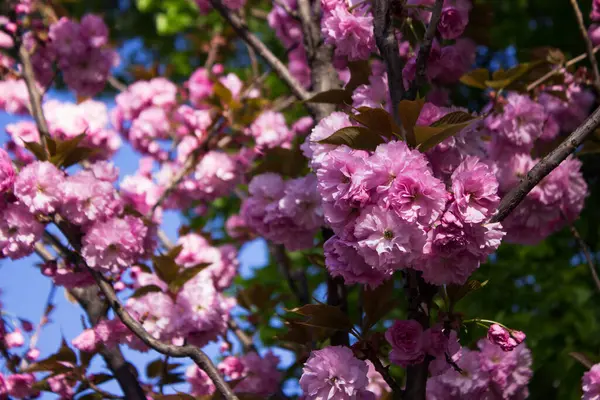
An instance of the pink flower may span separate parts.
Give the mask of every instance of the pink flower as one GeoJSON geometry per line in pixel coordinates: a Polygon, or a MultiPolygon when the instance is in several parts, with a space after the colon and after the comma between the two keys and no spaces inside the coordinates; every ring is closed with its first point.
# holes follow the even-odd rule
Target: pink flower
{"type": "Polygon", "coordinates": [[[7,391],[9,395],[19,399],[25,398],[33,394],[33,389],[32,387],[36,381],[36,380],[33,374],[15,374],[9,376],[6,380],[6,385],[7,391]]]}
{"type": "Polygon", "coordinates": [[[324,243],[325,263],[329,272],[333,276],[342,276],[346,285],[360,283],[368,285],[372,288],[379,286],[382,282],[390,277],[390,273],[386,273],[374,268],[365,262],[363,258],[358,252],[354,244],[350,242],[345,241],[334,235],[324,243]]]}
{"type": "Polygon", "coordinates": [[[482,339],[477,343],[480,350],[479,356],[480,370],[489,375],[489,390],[504,399],[525,398],[528,396],[528,392],[527,385],[533,374],[531,367],[532,363],[531,352],[523,343],[510,352],[506,352],[488,340],[482,339]]]}
{"type": "Polygon", "coordinates": [[[25,340],[20,330],[18,329],[17,329],[12,332],[5,335],[4,338],[4,343],[7,349],[9,349],[23,346],[25,342],[25,340]]]}
{"type": "Polygon", "coordinates": [[[210,378],[204,371],[200,369],[197,365],[193,364],[188,367],[185,374],[186,376],[186,380],[191,386],[191,394],[195,396],[201,396],[212,395],[215,391],[215,387],[210,378]]]}
{"type": "Polygon", "coordinates": [[[80,335],[73,339],[71,343],[77,349],[81,351],[88,352],[93,352],[96,348],[99,342],[99,339],[96,334],[94,329],[85,329],[80,335]]]}
{"type": "Polygon", "coordinates": [[[195,192],[200,198],[208,200],[223,196],[228,194],[238,181],[238,169],[233,157],[224,152],[214,151],[206,153],[197,166],[193,175],[196,186],[195,192]]]}
{"type": "Polygon", "coordinates": [[[313,170],[316,170],[323,161],[325,156],[329,151],[333,150],[337,146],[325,144],[319,144],[318,141],[329,137],[338,130],[352,125],[348,115],[342,112],[334,112],[321,120],[313,129],[310,135],[307,139],[307,146],[305,146],[303,150],[306,157],[311,159],[313,170]]]}
{"type": "Polygon", "coordinates": [[[10,114],[28,114],[29,100],[27,88],[26,84],[24,80],[4,79],[0,81],[0,109],[10,114]]]}
{"type": "Polygon", "coordinates": [[[449,339],[445,334],[442,326],[438,324],[433,327],[426,330],[423,335],[424,348],[426,349],[427,353],[435,357],[439,357],[444,356],[448,349],[449,339]]]}
{"type": "MultiPolygon", "coordinates": [[[[444,5],[438,27],[438,29],[443,39],[455,39],[462,34],[469,21],[468,16],[471,5],[468,0],[464,0],[460,1],[456,1],[456,6],[448,5],[444,5]]],[[[449,3],[447,0],[445,3],[449,3]]]]}
{"type": "Polygon", "coordinates": [[[219,372],[233,380],[236,380],[244,377],[248,372],[245,365],[240,358],[233,356],[228,356],[220,363],[218,365],[219,372]]]}
{"type": "Polygon", "coordinates": [[[501,326],[497,324],[492,324],[489,329],[487,336],[490,341],[491,342],[501,347],[503,351],[512,351],[518,344],[515,339],[512,338],[507,330],[501,326]]]}
{"type": "Polygon", "coordinates": [[[64,173],[56,168],[54,165],[46,161],[38,161],[24,167],[20,172],[15,182],[14,191],[17,198],[33,213],[39,212],[45,214],[50,214],[55,212],[59,206],[61,201],[61,188],[65,180],[64,173]]]}
{"type": "Polygon", "coordinates": [[[588,371],[584,373],[582,380],[582,389],[583,393],[582,400],[597,400],[600,396],[600,364],[596,364],[588,371]]]}
{"type": "Polygon", "coordinates": [[[25,206],[19,203],[13,203],[5,206],[0,212],[0,248],[3,256],[16,260],[32,253],[36,242],[41,239],[45,227],[31,214],[25,206]]]}
{"type": "Polygon", "coordinates": [[[480,359],[480,353],[476,351],[463,350],[461,358],[456,363],[463,372],[459,372],[452,368],[447,369],[445,373],[428,379],[427,384],[427,392],[428,398],[437,400],[448,399],[456,400],[465,399],[479,399],[486,398],[489,388],[490,383],[488,373],[481,368],[480,359]]]}
{"type": "Polygon", "coordinates": [[[335,45],[335,49],[336,55],[343,56],[347,56],[349,60],[363,60],[368,58],[375,49],[375,42],[373,32],[373,18],[370,12],[365,10],[364,7],[360,7],[350,12],[345,5],[340,5],[330,10],[325,12],[321,22],[321,31],[325,39],[325,43],[335,45]]]}
{"type": "Polygon", "coordinates": [[[145,240],[148,233],[148,229],[141,220],[131,216],[127,216],[123,218],[114,218],[110,219],[105,222],[97,222],[93,224],[84,237],[82,241],[83,246],[82,250],[82,254],[89,266],[99,271],[118,272],[122,269],[128,267],[144,255],[145,250],[145,240]]]}
{"type": "Polygon", "coordinates": [[[213,91],[213,84],[210,78],[209,73],[205,68],[199,68],[192,74],[188,80],[185,85],[188,89],[191,101],[195,105],[200,105],[202,101],[209,97],[213,91]]]}
{"type": "Polygon", "coordinates": [[[391,362],[405,367],[412,364],[417,364],[423,361],[426,351],[422,325],[414,320],[398,320],[385,332],[385,337],[392,347],[389,357],[391,362]]]}
{"type": "Polygon", "coordinates": [[[357,185],[352,184],[355,179],[360,181],[361,175],[355,178],[355,174],[365,168],[365,164],[368,153],[364,151],[357,150],[353,150],[346,146],[341,146],[331,151],[316,171],[319,191],[324,200],[335,203],[338,207],[356,207],[366,205],[370,199],[369,194],[365,191],[356,190],[357,185]]]}
{"type": "Polygon", "coordinates": [[[293,138],[293,132],[288,128],[283,114],[267,110],[260,114],[248,128],[246,133],[254,137],[256,145],[260,148],[289,147],[291,146],[291,141],[293,138]]]}
{"type": "Polygon", "coordinates": [[[111,182],[109,182],[97,179],[92,171],[82,171],[68,177],[62,188],[62,200],[61,213],[71,222],[78,225],[85,225],[98,220],[103,221],[118,215],[122,210],[123,206],[111,182]]]}
{"type": "Polygon", "coordinates": [[[377,398],[381,398],[384,394],[389,393],[392,391],[388,384],[386,382],[383,377],[375,368],[372,362],[368,360],[366,360],[369,369],[367,375],[369,382],[366,389],[374,394],[377,398]]]}
{"type": "Polygon", "coordinates": [[[74,387],[77,382],[66,374],[59,374],[50,377],[47,381],[50,388],[52,392],[58,394],[63,399],[69,399],[73,398],[74,392],[74,387]]]}
{"type": "Polygon", "coordinates": [[[323,222],[322,218],[323,214],[321,207],[321,199],[317,191],[317,179],[314,174],[310,174],[303,177],[286,181],[286,187],[284,191],[284,195],[279,202],[279,207],[283,214],[294,220],[296,225],[307,230],[314,230],[319,228],[323,222]]]}
{"type": "Polygon", "coordinates": [[[380,270],[385,271],[401,269],[408,267],[421,255],[425,241],[425,232],[417,225],[406,221],[398,217],[393,211],[385,210],[376,206],[370,206],[362,210],[354,229],[354,234],[357,239],[359,253],[363,255],[367,263],[380,270]]]}
{"type": "Polygon", "coordinates": [[[15,171],[10,157],[6,151],[0,148],[0,193],[4,193],[8,191],[12,190],[15,179],[15,171]]]}
{"type": "Polygon", "coordinates": [[[367,377],[368,367],[364,361],[357,359],[349,348],[341,346],[330,346],[320,350],[312,351],[304,366],[302,375],[299,382],[307,400],[331,399],[359,399],[366,394],[369,381],[367,377]]]}
{"type": "Polygon", "coordinates": [[[491,217],[499,203],[500,199],[498,195],[498,183],[494,174],[487,165],[483,163],[476,157],[468,156],[457,168],[452,175],[452,187],[457,214],[467,223],[480,223],[491,217]]]}
{"type": "Polygon", "coordinates": [[[27,351],[26,356],[27,360],[31,361],[35,361],[38,360],[41,354],[40,350],[36,348],[32,348],[27,351]]]}
{"type": "Polygon", "coordinates": [[[108,29],[102,18],[98,16],[91,14],[87,14],[83,16],[80,22],[80,26],[82,34],[86,37],[92,47],[100,47],[106,45],[108,41],[108,36],[109,34],[108,29]]]}

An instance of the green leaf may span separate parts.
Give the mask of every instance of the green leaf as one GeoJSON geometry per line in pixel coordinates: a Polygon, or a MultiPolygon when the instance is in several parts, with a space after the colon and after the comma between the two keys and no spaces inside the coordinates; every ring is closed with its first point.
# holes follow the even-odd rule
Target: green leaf
{"type": "Polygon", "coordinates": [[[490,74],[488,70],[484,68],[480,68],[471,71],[465,74],[460,78],[460,82],[468,86],[469,86],[481,89],[486,89],[487,87],[486,81],[489,81],[490,74]]]}
{"type": "Polygon", "coordinates": [[[371,74],[371,68],[368,60],[361,60],[357,61],[351,61],[347,64],[350,71],[350,79],[345,87],[345,91],[352,93],[358,86],[365,84],[369,84],[369,78],[371,74]]]}
{"type": "Polygon", "coordinates": [[[446,290],[449,298],[453,305],[455,304],[469,294],[479,290],[487,285],[488,281],[481,282],[477,280],[468,280],[465,284],[461,285],[454,285],[456,284],[447,285],[446,290]]]}
{"type": "Polygon", "coordinates": [[[216,96],[220,99],[221,103],[229,106],[232,102],[233,98],[231,91],[220,82],[218,81],[217,81],[213,83],[213,91],[216,96]]]}
{"type": "Polygon", "coordinates": [[[46,153],[44,149],[41,144],[34,142],[24,142],[25,147],[35,155],[38,160],[45,161],[47,160],[46,153]]]}
{"type": "Polygon", "coordinates": [[[178,273],[180,268],[175,261],[175,259],[181,250],[181,246],[177,246],[177,248],[172,249],[168,252],[170,253],[154,256],[152,258],[154,269],[156,273],[162,281],[168,284],[177,278],[178,273]]]}
{"type": "Polygon", "coordinates": [[[323,144],[342,145],[346,145],[354,149],[367,150],[375,150],[378,145],[385,142],[381,136],[377,133],[368,128],[362,127],[357,127],[353,126],[340,129],[328,137],[317,142],[323,144]]]}
{"type": "Polygon", "coordinates": [[[156,285],[151,284],[153,285],[149,285],[141,287],[134,292],[130,297],[133,298],[139,298],[144,296],[150,293],[159,292],[163,292],[163,289],[156,285]]]}
{"type": "Polygon", "coordinates": [[[457,134],[463,129],[479,118],[458,110],[443,117],[429,126],[416,126],[414,129],[417,146],[420,151],[425,152],[450,137],[457,134]]]}
{"type": "Polygon", "coordinates": [[[306,102],[314,103],[337,104],[352,104],[352,93],[344,89],[334,89],[318,93],[317,93],[308,99],[303,101],[306,102]]]}
{"type": "Polygon", "coordinates": [[[181,288],[189,281],[194,278],[198,274],[212,264],[209,263],[202,263],[197,265],[183,269],[178,276],[174,280],[169,283],[169,291],[174,294],[178,293],[181,288]]]}
{"type": "Polygon", "coordinates": [[[262,174],[268,172],[274,172],[286,176],[294,178],[304,175],[307,167],[306,163],[306,159],[299,148],[288,149],[278,148],[280,147],[267,150],[262,160],[252,171],[252,175],[262,174]]]}
{"type": "Polygon", "coordinates": [[[363,331],[366,332],[388,313],[397,306],[393,293],[394,289],[394,283],[393,279],[388,279],[387,281],[372,290],[365,287],[363,291],[363,306],[366,317],[363,322],[363,331]]]}
{"type": "Polygon", "coordinates": [[[540,65],[546,61],[539,60],[530,63],[526,63],[520,64],[506,71],[502,69],[495,71],[492,76],[492,80],[486,80],[485,85],[490,88],[498,90],[506,88],[517,80],[522,77],[534,68],[540,65]]]}
{"type": "Polygon", "coordinates": [[[77,399],[80,400],[102,400],[104,399],[103,395],[102,395],[98,393],[94,392],[82,396],[77,399]]]}
{"type": "Polygon", "coordinates": [[[353,325],[349,318],[339,307],[323,304],[308,304],[301,307],[295,308],[287,311],[303,316],[308,317],[305,321],[295,321],[295,323],[302,324],[309,326],[339,330],[344,331],[348,331],[352,329],[353,325]]]}
{"type": "Polygon", "coordinates": [[[359,114],[350,114],[350,118],[358,122],[383,136],[390,138],[394,137],[394,133],[398,134],[400,133],[400,129],[397,124],[393,121],[393,118],[386,110],[379,108],[361,107],[357,109],[359,114]]]}
{"type": "Polygon", "coordinates": [[[411,100],[403,100],[399,103],[398,108],[399,113],[402,124],[404,128],[408,133],[413,132],[422,109],[425,103],[425,98],[419,98],[413,101],[411,100]]]}
{"type": "Polygon", "coordinates": [[[146,375],[150,378],[156,378],[158,377],[162,374],[164,362],[162,358],[159,358],[149,363],[146,367],[146,375]]]}

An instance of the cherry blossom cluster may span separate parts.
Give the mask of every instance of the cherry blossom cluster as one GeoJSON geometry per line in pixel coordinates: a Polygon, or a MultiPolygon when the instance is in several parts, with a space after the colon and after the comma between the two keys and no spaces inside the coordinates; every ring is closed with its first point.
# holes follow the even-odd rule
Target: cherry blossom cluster
{"type": "Polygon", "coordinates": [[[392,274],[395,270],[413,268],[423,272],[423,278],[432,283],[464,283],[468,277],[499,245],[504,234],[500,223],[488,223],[499,202],[497,181],[492,169],[475,156],[466,157],[456,166],[447,183],[435,176],[425,155],[416,150],[410,150],[403,141],[392,141],[379,145],[374,152],[351,149],[344,145],[338,147],[317,143],[322,139],[327,138],[340,128],[351,126],[350,118],[344,113],[335,113],[319,122],[307,142],[305,153],[311,157],[311,164],[317,175],[319,192],[322,196],[325,220],[336,234],[325,245],[326,263],[331,274],[343,277],[347,283],[363,283],[376,286],[392,274]]]}
{"type": "MultiPolygon", "coordinates": [[[[22,38],[12,37],[4,31],[0,40],[0,47],[11,48],[20,43],[31,53],[31,59],[36,79],[42,87],[48,87],[52,82],[55,75],[55,65],[62,72],[62,76],[66,85],[79,96],[84,97],[92,96],[103,90],[112,69],[119,62],[117,53],[108,46],[109,38],[108,29],[101,17],[91,14],[87,14],[78,22],[65,17],[53,23],[47,29],[41,29],[39,24],[31,24],[35,28],[26,32],[22,38]]],[[[4,17],[6,21],[0,23],[6,30],[16,35],[18,22],[10,21],[4,17]]],[[[15,61],[6,58],[3,63],[5,68],[12,66],[15,61]]],[[[13,93],[19,93],[17,87],[13,87],[13,93]]],[[[3,86],[10,85],[3,82],[3,86]]]]}
{"type": "Polygon", "coordinates": [[[371,362],[357,359],[350,348],[342,346],[329,346],[320,350],[312,351],[304,366],[302,376],[300,380],[300,385],[304,393],[304,400],[331,398],[335,399],[350,398],[354,399],[373,400],[391,391],[381,375],[375,368],[371,362]]]}
{"type": "Polygon", "coordinates": [[[279,175],[274,173],[265,173],[254,177],[249,184],[249,196],[242,204],[241,213],[246,225],[256,233],[275,243],[282,244],[289,250],[296,250],[314,247],[314,236],[323,224],[323,215],[321,207],[321,199],[317,190],[317,180],[314,173],[301,178],[285,180],[279,175]]]}
{"type": "MultiPolygon", "coordinates": [[[[130,287],[135,290],[153,285],[161,289],[143,295],[130,297],[125,306],[129,313],[140,321],[147,332],[157,339],[176,344],[186,342],[202,347],[227,331],[227,324],[230,318],[230,310],[236,304],[235,299],[225,296],[223,291],[229,287],[238,270],[237,251],[231,244],[218,247],[211,246],[206,239],[197,234],[192,233],[180,237],[177,245],[182,247],[174,262],[184,268],[193,268],[201,265],[205,268],[187,282],[175,293],[169,293],[167,284],[156,275],[144,270],[138,266],[131,267],[131,277],[133,281],[130,287]]],[[[126,343],[135,350],[145,351],[146,347],[122,323],[119,319],[107,320],[84,332],[72,342],[75,347],[85,351],[96,348],[100,344],[111,347],[121,343],[126,343]]]]}
{"type": "MultiPolygon", "coordinates": [[[[107,108],[104,103],[93,100],[87,100],[79,104],[49,100],[43,104],[43,110],[47,118],[48,128],[51,138],[62,141],[71,140],[85,133],[80,145],[94,150],[91,160],[109,159],[121,146],[122,141],[117,132],[109,126],[109,117],[107,108]]],[[[16,161],[25,164],[35,160],[34,156],[25,148],[27,143],[41,143],[40,134],[34,122],[25,120],[10,124],[4,127],[10,138],[6,148],[13,153],[16,161]]]]}
{"type": "Polygon", "coordinates": [[[582,382],[582,392],[583,390],[582,400],[592,400],[596,399],[600,397],[600,364],[595,364],[583,375],[582,382]]]}
{"type": "Polygon", "coordinates": [[[593,44],[596,46],[600,43],[600,24],[599,26],[600,20],[600,1],[594,0],[592,4],[592,9],[590,13],[590,18],[592,22],[588,29],[588,34],[593,44]]]}
{"type": "Polygon", "coordinates": [[[469,398],[487,398],[510,399],[527,398],[529,393],[527,385],[533,374],[531,367],[532,363],[531,351],[523,343],[516,347],[513,351],[505,352],[498,346],[486,339],[482,339],[478,342],[476,351],[464,348],[460,349],[460,357],[455,361],[460,371],[453,368],[448,369],[442,374],[433,376],[427,380],[427,399],[434,400],[455,400],[469,398]]]}
{"type": "MultiPolygon", "coordinates": [[[[568,83],[567,92],[571,97],[568,103],[546,92],[541,94],[537,103],[526,96],[515,93],[508,93],[506,97],[498,100],[498,105],[495,112],[485,119],[483,133],[491,137],[486,149],[490,162],[494,167],[499,184],[499,194],[504,195],[520,182],[521,178],[541,159],[534,155],[559,135],[561,131],[568,133],[584,120],[593,102],[593,96],[573,81],[568,83]]],[[[535,244],[577,218],[583,208],[584,202],[587,195],[587,186],[581,172],[581,162],[571,156],[548,175],[530,192],[522,203],[503,221],[508,241],[525,244],[535,244]]]]}
{"type": "MultiPolygon", "coordinates": [[[[254,395],[267,398],[277,392],[282,378],[282,373],[277,369],[280,361],[279,357],[269,350],[262,356],[254,352],[249,352],[241,356],[227,356],[216,366],[223,376],[233,381],[240,381],[235,386],[234,390],[236,393],[254,395]]],[[[186,372],[186,378],[191,386],[191,393],[195,396],[200,396],[211,395],[215,393],[215,389],[214,385],[206,373],[195,365],[191,365],[186,372]]]]}

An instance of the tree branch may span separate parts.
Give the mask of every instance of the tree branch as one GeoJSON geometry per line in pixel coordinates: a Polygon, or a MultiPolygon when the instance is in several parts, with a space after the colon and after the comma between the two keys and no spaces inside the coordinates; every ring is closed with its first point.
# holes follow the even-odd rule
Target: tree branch
{"type": "Polygon", "coordinates": [[[585,242],[574,225],[570,225],[570,229],[573,236],[577,242],[582,251],[584,255],[591,274],[597,289],[600,293],[600,279],[598,275],[594,261],[586,243],[585,242]]]}
{"type": "Polygon", "coordinates": [[[491,222],[500,222],[506,218],[520,203],[533,188],[546,176],[550,173],[563,161],[581,145],[588,135],[594,131],[600,124],[600,106],[572,133],[558,146],[535,165],[527,174],[519,184],[503,197],[499,206],[498,212],[491,220],[491,222]]]}
{"type": "Polygon", "coordinates": [[[47,142],[50,137],[50,135],[47,122],[44,116],[41,104],[42,97],[36,85],[35,75],[29,52],[26,48],[24,44],[21,44],[19,51],[19,55],[23,68],[23,76],[25,80],[31,104],[30,106],[31,112],[36,122],[40,135],[41,143],[47,159],[50,159],[50,154],[47,142]]]}
{"type": "Polygon", "coordinates": [[[211,4],[223,17],[232,27],[240,37],[260,55],[287,85],[300,100],[305,100],[311,96],[303,87],[297,79],[291,74],[287,68],[258,37],[249,31],[244,21],[224,6],[220,0],[210,0],[211,4]]]}
{"type": "MultiPolygon", "coordinates": [[[[388,84],[392,105],[392,112],[394,119],[398,126],[403,127],[399,113],[398,106],[404,95],[403,78],[402,74],[403,68],[402,61],[400,57],[399,48],[393,24],[393,18],[390,0],[375,0],[373,14],[374,34],[377,46],[385,62],[388,76],[388,84]]],[[[407,132],[402,128],[402,136],[405,141],[407,140],[407,132]]]]}
{"type": "Polygon", "coordinates": [[[106,280],[102,274],[86,266],[94,278],[100,289],[108,301],[110,306],[126,326],[149,347],[165,355],[176,358],[182,358],[189,357],[211,378],[216,388],[223,396],[226,400],[237,400],[237,397],[221,375],[210,359],[202,350],[190,345],[178,346],[166,344],[156,339],[146,332],[142,325],[125,310],[117,296],[111,284],[106,280]]]}
{"type": "Polygon", "coordinates": [[[570,0],[573,9],[576,17],[580,32],[586,46],[586,52],[592,68],[593,80],[593,85],[595,90],[598,95],[600,95],[600,74],[597,61],[594,54],[594,47],[592,42],[588,34],[583,17],[582,13],[579,7],[577,0],[570,0]]]}
{"type": "Polygon", "coordinates": [[[269,246],[281,273],[286,279],[289,288],[297,299],[300,305],[308,304],[310,301],[306,280],[306,276],[304,274],[296,275],[292,273],[292,267],[289,258],[283,245],[273,245],[269,246]],[[299,282],[301,286],[298,285],[299,282]]]}
{"type": "Polygon", "coordinates": [[[416,69],[415,80],[406,96],[410,99],[414,99],[416,96],[418,91],[427,81],[426,75],[427,73],[427,64],[433,43],[437,30],[438,24],[440,20],[442,11],[443,0],[436,0],[436,2],[432,9],[431,18],[417,56],[416,63],[416,69]]]}

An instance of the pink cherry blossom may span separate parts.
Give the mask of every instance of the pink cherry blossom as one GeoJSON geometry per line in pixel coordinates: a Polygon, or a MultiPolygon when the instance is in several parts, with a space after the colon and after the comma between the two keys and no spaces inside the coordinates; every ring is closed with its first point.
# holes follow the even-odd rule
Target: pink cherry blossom
{"type": "Polygon", "coordinates": [[[60,205],[62,199],[61,192],[61,188],[64,183],[65,179],[64,173],[56,168],[54,165],[46,161],[38,161],[24,167],[17,176],[14,186],[14,191],[17,198],[33,213],[37,213],[50,214],[56,211],[60,205]]]}
{"type": "Polygon", "coordinates": [[[418,364],[424,360],[426,349],[426,344],[421,324],[414,320],[406,320],[402,321],[398,320],[385,332],[385,337],[392,347],[389,357],[391,362],[405,367],[412,364],[418,364]]]}
{"type": "Polygon", "coordinates": [[[44,226],[33,216],[23,204],[17,203],[5,205],[0,212],[0,248],[3,256],[8,257],[14,260],[28,255],[33,252],[35,243],[41,239],[44,230],[44,226]]]}

